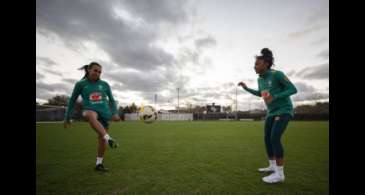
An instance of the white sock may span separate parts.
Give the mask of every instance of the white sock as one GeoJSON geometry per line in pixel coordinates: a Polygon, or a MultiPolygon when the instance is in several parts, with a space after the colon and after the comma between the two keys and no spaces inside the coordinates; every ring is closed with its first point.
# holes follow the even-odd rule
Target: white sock
{"type": "Polygon", "coordinates": [[[107,134],[105,134],[104,138],[106,141],[107,143],[110,138],[111,140],[111,137],[107,134]]]}
{"type": "Polygon", "coordinates": [[[284,172],[283,168],[285,167],[282,166],[276,166],[276,171],[275,169],[276,174],[281,175],[279,176],[284,176],[284,172]]]}
{"type": "Polygon", "coordinates": [[[270,167],[275,168],[276,166],[276,160],[269,160],[270,167]]]}
{"type": "Polygon", "coordinates": [[[104,157],[97,157],[96,164],[96,165],[101,164],[102,164],[103,158],[104,157]]]}

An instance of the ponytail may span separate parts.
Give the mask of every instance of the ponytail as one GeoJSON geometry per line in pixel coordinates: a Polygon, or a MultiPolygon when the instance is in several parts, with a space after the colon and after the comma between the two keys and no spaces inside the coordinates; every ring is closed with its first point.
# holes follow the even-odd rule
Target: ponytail
{"type": "Polygon", "coordinates": [[[85,74],[82,79],[87,78],[88,74],[89,65],[85,65],[81,67],[77,70],[84,70],[85,72],[85,74]]]}

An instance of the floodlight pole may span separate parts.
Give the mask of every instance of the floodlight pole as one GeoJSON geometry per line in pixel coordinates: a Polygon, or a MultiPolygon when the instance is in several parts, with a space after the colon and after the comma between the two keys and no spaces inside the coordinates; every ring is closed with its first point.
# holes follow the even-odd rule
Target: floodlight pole
{"type": "Polygon", "coordinates": [[[251,100],[249,100],[249,114],[251,111],[251,100]]]}
{"type": "Polygon", "coordinates": [[[236,88],[236,120],[238,120],[238,107],[237,94],[237,86],[236,88]]]}
{"type": "Polygon", "coordinates": [[[178,115],[179,113],[179,88],[177,88],[178,94],[178,105],[177,110],[178,108],[178,115]]]}

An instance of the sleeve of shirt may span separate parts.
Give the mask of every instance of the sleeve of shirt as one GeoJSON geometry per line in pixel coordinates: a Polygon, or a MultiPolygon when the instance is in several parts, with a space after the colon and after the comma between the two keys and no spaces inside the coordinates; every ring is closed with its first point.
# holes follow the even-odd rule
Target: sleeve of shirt
{"type": "Polygon", "coordinates": [[[257,90],[246,87],[245,89],[244,87],[245,90],[252,94],[256,96],[261,97],[261,94],[259,90],[257,90]]]}
{"type": "Polygon", "coordinates": [[[282,92],[275,94],[273,94],[273,98],[276,99],[282,98],[286,98],[292,95],[297,93],[297,89],[296,88],[284,73],[280,71],[279,71],[275,74],[275,78],[278,79],[279,83],[284,87],[284,90],[282,92]]]}
{"type": "Polygon", "coordinates": [[[111,89],[108,83],[107,85],[107,91],[106,91],[109,101],[111,105],[111,109],[112,109],[111,111],[113,115],[118,114],[117,107],[115,100],[112,94],[111,89]]]}
{"type": "Polygon", "coordinates": [[[64,119],[66,120],[70,120],[71,117],[73,113],[74,104],[80,94],[80,84],[79,82],[75,84],[72,94],[68,101],[68,106],[67,106],[64,119]]]}

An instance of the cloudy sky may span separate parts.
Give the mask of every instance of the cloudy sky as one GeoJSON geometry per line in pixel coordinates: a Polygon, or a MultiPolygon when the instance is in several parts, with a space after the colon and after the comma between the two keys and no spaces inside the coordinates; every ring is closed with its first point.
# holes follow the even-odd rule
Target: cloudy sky
{"type": "Polygon", "coordinates": [[[255,58],[262,48],[267,47],[273,51],[275,59],[274,69],[282,70],[296,86],[299,92],[292,98],[296,104],[328,100],[329,86],[329,0],[187,0],[110,0],[106,1],[94,0],[69,0],[61,1],[37,0],[36,13],[36,100],[42,103],[56,94],[70,95],[75,84],[85,73],[76,69],[93,61],[99,62],[103,67],[102,79],[106,80],[111,85],[113,93],[121,106],[129,105],[133,102],[137,104],[153,104],[154,97],[157,93],[157,107],[167,109],[177,106],[177,88],[180,88],[180,108],[190,104],[194,105],[217,104],[235,107],[236,89],[238,89],[238,110],[244,110],[258,108],[263,108],[263,101],[235,86],[240,81],[245,81],[252,88],[257,88],[257,76],[253,69],[255,58]]]}

